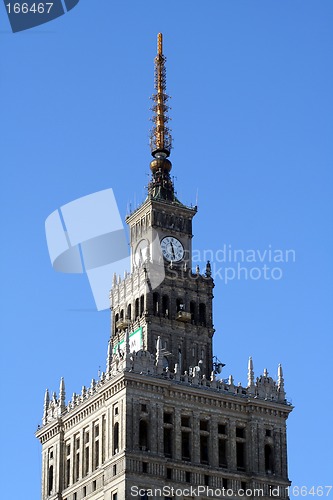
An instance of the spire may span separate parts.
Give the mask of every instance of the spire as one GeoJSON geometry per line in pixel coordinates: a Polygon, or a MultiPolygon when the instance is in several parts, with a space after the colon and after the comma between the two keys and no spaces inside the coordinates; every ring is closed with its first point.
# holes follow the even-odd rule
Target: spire
{"type": "Polygon", "coordinates": [[[62,377],[60,382],[59,397],[59,406],[62,412],[65,408],[65,387],[64,378],[62,377]]]}
{"type": "Polygon", "coordinates": [[[166,104],[169,98],[166,92],[166,70],[165,65],[166,59],[163,53],[163,41],[162,34],[159,33],[157,39],[157,54],[155,58],[155,94],[151,97],[154,103],[152,107],[153,115],[152,120],[154,125],[151,131],[150,141],[151,153],[154,158],[150,164],[152,175],[152,179],[148,187],[149,196],[155,199],[160,199],[175,202],[175,198],[173,182],[170,177],[170,173],[172,165],[168,159],[172,146],[172,138],[167,124],[169,120],[168,114],[169,106],[166,104]]]}
{"type": "Polygon", "coordinates": [[[278,381],[277,379],[278,386],[279,400],[284,402],[286,395],[284,387],[284,382],[282,366],[280,363],[278,366],[278,381]]]}
{"type": "Polygon", "coordinates": [[[152,156],[155,158],[165,158],[169,156],[172,145],[172,139],[169,128],[166,125],[169,119],[167,113],[170,108],[166,103],[170,97],[166,93],[166,70],[165,65],[166,59],[163,53],[163,38],[162,33],[159,33],[157,39],[157,54],[155,58],[155,88],[156,92],[152,98],[154,102],[152,109],[154,113],[152,120],[155,123],[151,133],[151,140],[150,140],[152,156]]]}
{"type": "Polygon", "coordinates": [[[251,388],[254,386],[254,377],[253,364],[252,357],[249,357],[248,364],[248,387],[251,388]]]}
{"type": "Polygon", "coordinates": [[[112,352],[111,339],[109,339],[108,346],[107,355],[106,372],[107,376],[111,371],[112,357],[112,352]]]}
{"type": "Polygon", "coordinates": [[[43,425],[45,425],[47,421],[47,412],[49,405],[50,401],[50,397],[48,389],[46,389],[44,398],[43,419],[43,425]]]}

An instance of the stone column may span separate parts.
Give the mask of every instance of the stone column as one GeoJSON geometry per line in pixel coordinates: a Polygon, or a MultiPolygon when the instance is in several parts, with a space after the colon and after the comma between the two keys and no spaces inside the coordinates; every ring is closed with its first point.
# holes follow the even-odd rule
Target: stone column
{"type": "Polygon", "coordinates": [[[227,449],[228,469],[232,470],[236,470],[237,466],[236,455],[236,424],[233,420],[229,420],[228,427],[229,430],[228,435],[228,445],[227,449]]]}
{"type": "Polygon", "coordinates": [[[288,479],[287,455],[287,446],[286,429],[285,424],[281,431],[281,472],[282,476],[284,479],[288,479]]]}
{"type": "Polygon", "coordinates": [[[101,466],[102,462],[102,456],[103,438],[103,418],[101,415],[99,418],[99,456],[99,467],[101,466]]]}
{"type": "Polygon", "coordinates": [[[219,465],[219,452],[218,429],[218,425],[217,418],[215,415],[211,417],[210,424],[209,447],[209,461],[211,466],[218,467],[219,465]]]}
{"type": "Polygon", "coordinates": [[[74,435],[72,435],[70,441],[70,470],[69,485],[72,485],[74,481],[73,476],[74,478],[74,470],[75,462],[74,458],[75,456],[74,452],[75,442],[74,435]]]}
{"type": "Polygon", "coordinates": [[[191,456],[191,461],[195,463],[200,463],[200,422],[199,415],[198,411],[193,413],[192,424],[192,432],[191,447],[192,451],[191,456]]]}
{"type": "Polygon", "coordinates": [[[157,453],[161,455],[162,457],[164,454],[164,428],[163,424],[164,420],[164,414],[163,405],[161,404],[157,404],[156,407],[156,427],[155,427],[157,434],[157,453]]]}
{"type": "Polygon", "coordinates": [[[264,425],[260,422],[258,422],[258,426],[257,430],[258,434],[258,443],[257,447],[258,453],[258,460],[259,464],[258,471],[261,474],[265,474],[265,429],[264,425]]]}
{"type": "Polygon", "coordinates": [[[275,474],[278,476],[281,476],[281,467],[282,463],[281,458],[281,430],[279,429],[274,429],[273,434],[273,440],[274,460],[273,465],[275,474]]]}
{"type": "Polygon", "coordinates": [[[92,472],[93,470],[93,456],[94,446],[93,442],[94,438],[93,433],[93,422],[91,422],[89,426],[89,467],[88,474],[92,472]]]}
{"type": "Polygon", "coordinates": [[[181,460],[181,430],[181,410],[177,408],[175,408],[174,421],[174,455],[175,460],[181,460]]]}

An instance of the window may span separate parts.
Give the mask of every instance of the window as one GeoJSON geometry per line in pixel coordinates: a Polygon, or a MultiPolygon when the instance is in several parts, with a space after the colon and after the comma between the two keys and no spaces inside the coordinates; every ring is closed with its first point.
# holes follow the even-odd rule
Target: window
{"type": "Polygon", "coordinates": [[[266,429],[266,435],[267,437],[271,437],[272,433],[271,429],[266,429]]]}
{"type": "Polygon", "coordinates": [[[269,474],[272,474],[273,472],[273,451],[271,446],[267,444],[265,446],[265,472],[269,474]]]}
{"type": "Polygon", "coordinates": [[[87,486],[83,487],[83,497],[86,497],[87,491],[86,487],[87,486]]]}
{"type": "Polygon", "coordinates": [[[200,430],[203,431],[208,431],[208,420],[200,420],[200,430]]]}
{"type": "Polygon", "coordinates": [[[93,492],[96,491],[97,484],[95,479],[92,483],[92,490],[93,492]]]}
{"type": "Polygon", "coordinates": [[[226,425],[224,424],[218,424],[218,433],[221,434],[226,434],[226,425]]]}
{"type": "Polygon", "coordinates": [[[182,311],[184,309],[184,305],[183,300],[182,298],[178,298],[176,301],[176,312],[182,311]]]}
{"type": "Polygon", "coordinates": [[[219,466],[222,467],[227,467],[227,449],[226,451],[227,440],[225,439],[219,439],[219,466]]]}
{"type": "Polygon", "coordinates": [[[206,306],[204,303],[200,303],[199,306],[199,322],[201,326],[206,326],[206,306]]]}
{"type": "Polygon", "coordinates": [[[129,320],[133,319],[131,317],[131,304],[128,304],[127,309],[127,319],[129,320]]]}
{"type": "Polygon", "coordinates": [[[204,482],[205,486],[209,486],[209,475],[204,475],[204,482]]]}
{"type": "Polygon", "coordinates": [[[188,471],[186,471],[185,474],[185,481],[189,483],[190,481],[191,483],[191,473],[188,471]]]}
{"type": "Polygon", "coordinates": [[[114,454],[118,453],[119,449],[119,424],[117,421],[114,425],[113,434],[113,454],[114,454]]]}
{"type": "Polygon", "coordinates": [[[144,451],[148,450],[149,447],[148,442],[148,428],[147,421],[145,420],[140,420],[139,427],[139,444],[140,450],[144,451]]]}
{"type": "Polygon", "coordinates": [[[247,487],[247,483],[243,481],[241,483],[241,489],[245,491],[246,491],[247,487]]]}
{"type": "Polygon", "coordinates": [[[203,464],[208,464],[208,436],[204,435],[201,435],[200,438],[200,462],[203,464]]]}
{"type": "Polygon", "coordinates": [[[73,495],[73,500],[77,500],[77,494],[76,491],[73,495]]]}
{"type": "Polygon", "coordinates": [[[188,432],[184,432],[183,430],[182,435],[182,459],[188,461],[190,461],[191,457],[190,450],[190,433],[188,432]]]}
{"type": "Polygon", "coordinates": [[[243,442],[236,442],[236,455],[237,469],[240,470],[244,470],[245,468],[245,443],[243,442]]]}
{"type": "Polygon", "coordinates": [[[49,468],[48,475],[48,494],[49,496],[52,492],[53,488],[53,466],[52,464],[49,468]]]}
{"type": "Polygon", "coordinates": [[[169,427],[165,427],[164,430],[164,455],[169,458],[171,458],[173,454],[173,429],[169,427]]]}
{"type": "Polygon", "coordinates": [[[147,413],[147,404],[141,404],[141,412],[147,413]]]}
{"type": "Polygon", "coordinates": [[[118,496],[117,492],[114,492],[112,495],[112,500],[118,500],[118,496]]]}
{"type": "Polygon", "coordinates": [[[193,301],[190,302],[190,306],[191,322],[194,324],[196,321],[196,303],[193,301]]]}
{"type": "Polygon", "coordinates": [[[190,417],[188,416],[181,416],[181,425],[184,427],[190,427],[190,417]]]}
{"type": "Polygon", "coordinates": [[[139,301],[138,297],[135,301],[135,318],[136,320],[139,316],[139,301]]]}
{"type": "Polygon", "coordinates": [[[245,429],[242,427],[237,427],[236,430],[236,437],[239,438],[244,438],[245,436],[245,429]]]}
{"type": "Polygon", "coordinates": [[[159,313],[159,295],[156,291],[154,294],[153,292],[153,313],[154,315],[158,315],[159,313]]]}
{"type": "Polygon", "coordinates": [[[119,408],[116,404],[114,408],[114,414],[115,416],[119,414],[119,408]]]}
{"type": "Polygon", "coordinates": [[[224,478],[223,477],[222,482],[223,488],[228,489],[228,479],[224,478]]]}
{"type": "Polygon", "coordinates": [[[169,304],[169,297],[166,295],[165,294],[162,298],[162,313],[164,317],[169,318],[169,309],[170,311],[169,304]]]}
{"type": "Polygon", "coordinates": [[[140,300],[140,312],[142,316],[144,312],[144,295],[141,295],[140,300]]]}
{"type": "Polygon", "coordinates": [[[164,423],[172,424],[173,422],[173,414],[169,412],[164,412],[164,423]]]}
{"type": "Polygon", "coordinates": [[[170,480],[172,479],[173,471],[171,468],[167,468],[166,471],[166,475],[167,479],[171,479],[170,480]]]}
{"type": "Polygon", "coordinates": [[[115,465],[117,464],[113,465],[113,475],[115,476],[117,473],[117,465],[115,465]]]}
{"type": "Polygon", "coordinates": [[[147,473],[148,471],[148,463],[146,462],[142,462],[142,471],[143,473],[147,473]]]}

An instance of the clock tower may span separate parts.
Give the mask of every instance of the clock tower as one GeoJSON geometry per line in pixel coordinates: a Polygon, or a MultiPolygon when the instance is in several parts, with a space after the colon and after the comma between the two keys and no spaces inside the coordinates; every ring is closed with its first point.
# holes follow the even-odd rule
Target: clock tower
{"type": "Polygon", "coordinates": [[[155,61],[155,93],[153,97],[153,121],[154,125],[151,135],[151,152],[153,159],[150,164],[151,174],[147,197],[143,204],[127,217],[126,221],[130,228],[131,272],[120,285],[111,289],[111,302],[113,313],[112,336],[111,340],[113,353],[123,344],[126,328],[133,337],[138,332],[136,336],[141,348],[154,352],[159,336],[164,354],[163,366],[173,372],[176,366],[178,370],[190,372],[199,361],[201,369],[208,378],[212,369],[212,339],[214,331],[212,320],[213,281],[210,274],[210,267],[208,262],[205,274],[200,274],[199,270],[192,272],[192,220],[197,211],[197,207],[187,207],[176,197],[173,181],[170,175],[172,165],[169,159],[172,143],[170,131],[167,125],[169,108],[167,104],[165,57],[162,50],[162,34],[158,34],[158,51],[155,61]],[[133,287],[132,283],[137,275],[138,286],[133,287]]]}
{"type": "Polygon", "coordinates": [[[287,467],[286,421],[292,409],[286,398],[282,368],[279,364],[276,381],[266,371],[255,379],[252,358],[247,363],[247,383],[235,385],[233,377],[219,378],[223,363],[213,362],[212,341],[214,330],[212,318],[213,282],[209,261],[203,271],[192,269],[192,221],[197,207],[187,207],[177,199],[170,173],[172,165],[169,159],[172,143],[168,126],[165,63],[160,35],[155,65],[154,125],[151,137],[151,178],[146,199],[126,220],[130,230],[131,268],[123,277],[114,276],[110,294],[111,308],[111,333],[107,351],[106,370],[66,401],[65,383],[61,378],[59,394],[45,392],[42,422],[36,433],[42,445],[42,500],[113,500],[190,498],[205,500],[212,498],[254,498],[287,500],[290,484],[287,467]]]}

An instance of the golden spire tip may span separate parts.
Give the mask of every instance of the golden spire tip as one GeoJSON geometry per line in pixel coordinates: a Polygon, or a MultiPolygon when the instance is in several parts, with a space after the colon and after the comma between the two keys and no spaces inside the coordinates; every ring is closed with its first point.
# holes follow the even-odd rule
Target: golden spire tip
{"type": "Polygon", "coordinates": [[[162,55],[163,53],[163,46],[162,48],[163,37],[162,33],[158,33],[157,42],[158,55],[162,55]]]}

